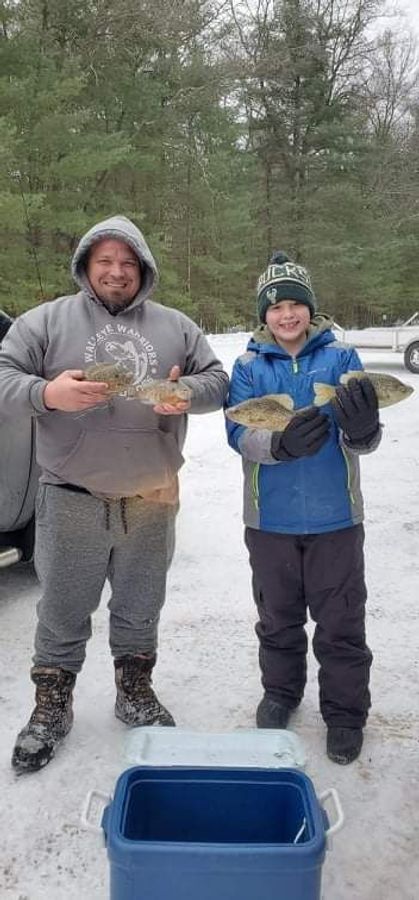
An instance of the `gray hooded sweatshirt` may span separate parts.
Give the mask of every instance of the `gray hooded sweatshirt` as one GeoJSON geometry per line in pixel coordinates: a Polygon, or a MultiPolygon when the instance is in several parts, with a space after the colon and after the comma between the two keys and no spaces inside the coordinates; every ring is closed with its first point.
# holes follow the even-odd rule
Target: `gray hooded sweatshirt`
{"type": "Polygon", "coordinates": [[[222,406],[228,389],[228,378],[199,327],[183,313],[149,300],[158,276],[155,261],[139,229],[124,216],[115,216],[95,225],[80,241],[72,260],[72,274],[81,291],[43,304],[21,315],[8,331],[0,351],[0,417],[37,416],[37,457],[41,470],[41,481],[54,484],[69,483],[86,489],[97,496],[112,498],[139,496],[165,502],[177,501],[177,472],[183,463],[182,450],[185,440],[187,419],[185,415],[159,416],[147,405],[134,398],[115,397],[108,402],[81,412],[66,412],[46,409],[42,395],[47,382],[67,369],[83,369],[97,362],[123,363],[138,384],[145,380],[166,378],[174,364],[180,367],[182,379],[192,390],[191,413],[212,412],[222,406]],[[112,315],[95,294],[87,278],[85,265],[87,252],[92,245],[105,238],[124,240],[138,256],[142,273],[140,290],[129,306],[112,315]]]}

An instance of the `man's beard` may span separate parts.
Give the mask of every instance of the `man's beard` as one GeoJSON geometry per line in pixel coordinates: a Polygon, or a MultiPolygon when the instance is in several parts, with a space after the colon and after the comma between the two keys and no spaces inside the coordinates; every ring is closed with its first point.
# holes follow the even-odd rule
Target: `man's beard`
{"type": "Polygon", "coordinates": [[[104,298],[99,298],[101,302],[106,308],[111,315],[116,315],[120,311],[125,309],[133,302],[133,298],[128,298],[116,301],[108,300],[102,299],[104,298]]]}

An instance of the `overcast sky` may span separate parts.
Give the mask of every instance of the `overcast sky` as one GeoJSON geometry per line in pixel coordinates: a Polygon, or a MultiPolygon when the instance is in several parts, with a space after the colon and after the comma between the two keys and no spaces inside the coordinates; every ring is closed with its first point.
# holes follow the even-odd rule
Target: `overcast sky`
{"type": "MultiPolygon", "coordinates": [[[[419,38],[419,4],[418,0],[398,0],[394,5],[394,7],[398,6],[401,11],[405,12],[408,18],[406,24],[410,25],[412,29],[419,38]]],[[[390,9],[393,4],[388,4],[390,9]]]]}

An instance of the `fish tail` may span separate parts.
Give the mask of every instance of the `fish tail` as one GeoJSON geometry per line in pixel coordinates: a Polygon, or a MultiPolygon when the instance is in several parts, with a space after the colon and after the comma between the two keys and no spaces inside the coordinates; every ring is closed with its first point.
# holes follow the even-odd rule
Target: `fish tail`
{"type": "Polygon", "coordinates": [[[328,403],[332,400],[335,395],[336,391],[335,386],[329,384],[316,382],[313,386],[315,395],[314,401],[314,405],[317,407],[322,406],[328,403]]]}

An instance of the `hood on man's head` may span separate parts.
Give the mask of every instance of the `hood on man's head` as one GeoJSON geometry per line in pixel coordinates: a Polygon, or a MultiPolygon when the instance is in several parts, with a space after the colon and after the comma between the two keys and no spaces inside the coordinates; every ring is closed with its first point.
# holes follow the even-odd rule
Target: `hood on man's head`
{"type": "Polygon", "coordinates": [[[123,241],[129,245],[139,259],[141,271],[141,285],[137,300],[144,300],[152,291],[158,281],[158,272],[156,264],[150,249],[142,233],[133,222],[123,215],[116,215],[100,222],[93,226],[81,239],[74,253],[71,266],[71,273],[77,284],[84,290],[90,288],[86,273],[86,264],[88,252],[94,244],[106,239],[113,239],[123,241]]]}
{"type": "Polygon", "coordinates": [[[308,306],[311,317],[315,314],[316,306],[316,299],[313,291],[309,273],[304,267],[289,260],[288,256],[281,251],[275,251],[269,261],[268,267],[259,278],[257,286],[257,304],[259,319],[263,324],[266,320],[266,312],[270,306],[274,306],[284,299],[294,300],[308,306]]]}

